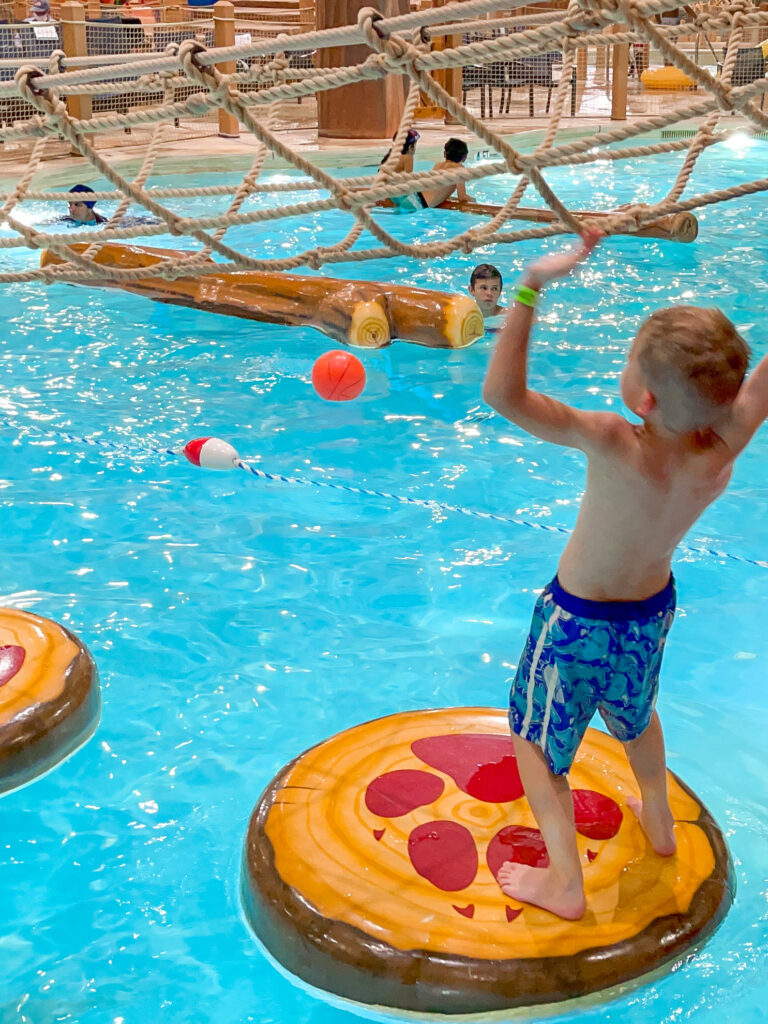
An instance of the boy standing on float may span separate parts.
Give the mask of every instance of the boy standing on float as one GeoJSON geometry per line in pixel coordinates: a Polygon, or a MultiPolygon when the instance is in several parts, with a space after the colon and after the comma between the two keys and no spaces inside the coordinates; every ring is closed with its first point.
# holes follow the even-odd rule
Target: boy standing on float
{"type": "Polygon", "coordinates": [[[574,822],[573,801],[566,776],[593,713],[599,710],[610,732],[623,742],[642,797],[626,799],[657,854],[668,856],[676,851],[674,821],[668,802],[663,735],[655,706],[663,647],[676,610],[671,561],[676,547],[693,523],[727,486],[736,459],[768,414],[768,356],[744,382],[750,350],[728,319],[718,310],[681,306],[658,310],[642,325],[630,349],[621,382],[622,400],[641,422],[637,425],[614,413],[580,411],[527,387],[528,342],[541,289],[551,281],[568,275],[595,247],[600,233],[589,232],[575,251],[544,257],[527,268],[487,371],[482,397],[500,413],[533,436],[582,451],[587,457],[587,482],[575,527],[560,560],[557,574],[536,602],[531,631],[511,689],[509,718],[522,782],[549,854],[549,867],[537,868],[506,862],[497,874],[503,893],[575,921],[584,914],[586,903],[574,822]]]}

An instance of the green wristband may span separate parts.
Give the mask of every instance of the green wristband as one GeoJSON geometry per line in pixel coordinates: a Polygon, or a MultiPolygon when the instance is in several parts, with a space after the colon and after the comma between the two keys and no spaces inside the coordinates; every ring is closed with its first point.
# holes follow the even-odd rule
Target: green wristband
{"type": "Polygon", "coordinates": [[[539,298],[539,293],[536,289],[526,286],[520,286],[518,289],[515,297],[516,301],[524,305],[534,308],[537,306],[539,298]]]}

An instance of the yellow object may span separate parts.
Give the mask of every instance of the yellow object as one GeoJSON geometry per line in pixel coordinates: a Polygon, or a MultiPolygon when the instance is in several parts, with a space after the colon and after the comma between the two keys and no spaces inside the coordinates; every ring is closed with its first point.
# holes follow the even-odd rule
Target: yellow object
{"type": "Polygon", "coordinates": [[[441,336],[445,338],[450,348],[461,348],[471,344],[478,336],[482,336],[485,330],[483,317],[478,308],[474,299],[467,295],[454,295],[443,307],[443,321],[441,336]]]}
{"type": "Polygon", "coordinates": [[[643,87],[650,90],[692,90],[697,88],[696,82],[675,66],[667,66],[661,68],[649,69],[643,72],[640,77],[643,87]]]}
{"type": "Polygon", "coordinates": [[[408,858],[408,834],[416,826],[434,819],[457,821],[469,827],[483,855],[494,834],[506,824],[536,827],[526,800],[503,805],[478,801],[452,785],[434,802],[388,821],[369,812],[363,798],[367,784],[386,771],[430,769],[411,750],[413,739],[462,731],[509,736],[506,714],[488,709],[449,709],[445,711],[412,712],[362,725],[336,736],[300,757],[283,783],[282,796],[267,818],[266,833],[274,849],[276,867],[286,884],[299,888],[306,899],[326,916],[372,932],[398,949],[421,948],[439,954],[491,958],[539,956],[543,943],[555,943],[559,955],[629,939],[660,915],[686,912],[696,888],[711,874],[715,862],[707,838],[695,822],[701,810],[669,775],[670,802],[677,821],[678,856],[661,858],[651,850],[634,815],[625,808],[625,795],[637,789],[620,743],[603,733],[589,729],[570,775],[572,787],[606,792],[624,804],[622,826],[613,842],[578,839],[585,865],[585,882],[589,911],[580,922],[565,922],[546,911],[531,907],[511,925],[504,912],[506,900],[482,856],[473,884],[450,896],[415,872],[408,858]],[[471,920],[457,914],[452,905],[472,903],[476,909],[471,920]],[[602,854],[593,864],[585,856],[590,846],[602,854]],[[385,836],[376,841],[373,831],[386,825],[385,836]],[[398,879],[394,898],[392,879],[398,879]]]}
{"type": "Polygon", "coordinates": [[[505,711],[485,708],[457,708],[401,713],[350,728],[300,755],[268,785],[252,816],[244,856],[243,896],[246,916],[268,950],[289,969],[311,983],[353,999],[414,1010],[456,1013],[572,998],[636,977],[685,952],[712,931],[731,903],[730,859],[721,835],[704,806],[671,772],[667,779],[678,849],[670,858],[655,854],[626,800],[638,790],[620,742],[589,728],[570,773],[587,904],[583,919],[573,922],[505,897],[496,878],[505,859],[542,867],[543,844],[520,781],[505,711]]]}
{"type": "Polygon", "coordinates": [[[381,305],[377,301],[357,302],[352,311],[349,330],[349,344],[360,347],[373,348],[380,348],[387,345],[391,342],[390,328],[386,315],[381,305]]]}

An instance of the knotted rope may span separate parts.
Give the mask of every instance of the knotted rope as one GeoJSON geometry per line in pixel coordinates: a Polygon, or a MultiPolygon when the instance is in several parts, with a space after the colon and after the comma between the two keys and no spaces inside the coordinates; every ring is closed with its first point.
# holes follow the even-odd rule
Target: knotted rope
{"type": "Polygon", "coordinates": [[[741,86],[732,84],[734,67],[745,29],[768,25],[768,14],[746,0],[685,8],[696,31],[730,33],[722,71],[718,77],[691,61],[678,40],[687,27],[657,24],[657,15],[676,6],[671,0],[571,0],[566,11],[481,22],[484,15],[522,7],[525,0],[468,0],[387,20],[371,8],[361,9],[356,25],[213,49],[194,39],[170,45],[164,54],[105,59],[102,67],[87,66],[56,51],[49,59],[47,73],[29,65],[19,68],[13,82],[0,83],[0,96],[17,95],[36,111],[28,119],[0,129],[0,140],[36,139],[26,170],[12,191],[1,198],[0,218],[16,235],[0,240],[0,248],[51,249],[64,263],[0,273],[0,281],[137,281],[147,277],[201,276],[212,271],[211,254],[220,257],[215,270],[238,269],[278,271],[399,256],[430,259],[483,246],[582,230],[584,226],[545,178],[546,167],[608,159],[619,160],[687,149],[686,158],[666,196],[656,203],[630,205],[599,220],[604,233],[639,229],[657,218],[767,189],[766,179],[730,184],[727,188],[683,199],[699,155],[722,137],[716,130],[722,114],[738,110],[756,129],[768,129],[768,117],[757,102],[768,89],[768,79],[741,86]],[[390,74],[407,77],[408,96],[389,159],[374,175],[349,179],[335,178],[275,131],[275,103],[390,74]],[[652,44],[672,64],[690,76],[704,95],[681,108],[569,142],[558,141],[577,52],[587,46],[603,47],[638,42],[652,44]],[[544,137],[533,154],[525,154],[454,98],[431,76],[434,70],[529,57],[555,48],[563,52],[563,68],[544,137]],[[148,187],[163,140],[162,126],[178,118],[217,110],[230,112],[259,142],[253,163],[238,186],[155,190],[148,187]],[[71,250],[72,233],[28,227],[14,212],[23,200],[53,196],[31,189],[49,138],[63,137],[114,189],[98,196],[119,200],[113,215],[97,230],[78,233],[77,240],[90,243],[84,253],[71,250]],[[443,239],[407,242],[396,237],[373,211],[377,201],[502,173],[518,178],[495,217],[443,239]],[[443,108],[499,158],[479,168],[444,169],[416,174],[393,170],[421,93],[443,108]],[[341,241],[274,258],[251,256],[223,240],[232,226],[332,210],[342,210],[352,221],[341,241]],[[98,264],[99,242],[165,233],[192,240],[199,250],[157,266],[129,269],[98,264]],[[130,181],[95,148],[94,139],[101,133],[137,125],[152,125],[152,136],[136,176],[130,181]],[[317,190],[321,198],[297,200],[269,210],[243,210],[247,197],[275,189],[258,181],[270,153],[304,175],[302,181],[279,186],[286,191],[317,190]],[[70,114],[63,97],[112,94],[163,97],[148,108],[79,119],[70,114]],[[289,66],[288,53],[363,42],[371,52],[362,62],[342,68],[294,69],[289,66]],[[433,51],[430,39],[462,27],[502,25],[523,31],[433,51]],[[608,147],[692,117],[705,118],[691,141],[641,142],[614,151],[608,147]],[[182,195],[229,195],[223,213],[187,218],[173,211],[164,200],[182,195]],[[508,229],[525,193],[533,187],[554,216],[547,225],[508,229]],[[156,218],[158,224],[125,225],[124,215],[131,204],[156,218]],[[216,65],[256,57],[263,62],[247,70],[224,75],[216,65]],[[183,101],[174,99],[174,91],[185,84],[200,90],[183,101]],[[355,245],[365,230],[379,243],[363,250],[355,245]]]}

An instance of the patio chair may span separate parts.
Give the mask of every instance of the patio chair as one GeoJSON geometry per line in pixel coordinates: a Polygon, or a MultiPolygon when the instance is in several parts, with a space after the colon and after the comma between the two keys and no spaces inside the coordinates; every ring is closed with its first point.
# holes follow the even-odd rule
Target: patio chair
{"type": "Polygon", "coordinates": [[[481,119],[486,117],[486,97],[490,117],[493,117],[493,109],[491,85],[491,68],[483,65],[467,65],[462,68],[462,103],[466,105],[467,94],[473,89],[479,89],[480,113],[481,119]]]}
{"type": "MultiPolygon", "coordinates": [[[[765,77],[766,73],[766,60],[761,46],[754,47],[743,47],[738,49],[730,83],[736,87],[748,85],[765,77]]],[[[760,95],[760,108],[763,108],[765,93],[760,95]]],[[[722,73],[723,63],[718,63],[717,68],[718,74],[722,73]]]]}
{"type": "MultiPolygon", "coordinates": [[[[499,113],[509,114],[512,90],[516,88],[527,87],[529,97],[529,116],[534,117],[534,86],[547,88],[547,96],[545,112],[549,114],[552,92],[557,83],[553,73],[553,66],[562,62],[562,55],[558,50],[542,54],[499,63],[502,69],[502,80],[499,113]]],[[[574,67],[571,77],[571,116],[575,116],[576,102],[576,76],[574,67]]]]}
{"type": "Polygon", "coordinates": [[[148,48],[146,37],[143,31],[141,21],[136,18],[122,18],[118,16],[107,16],[87,20],[86,25],[86,35],[87,51],[89,55],[106,55],[147,51],[148,48]]]}

